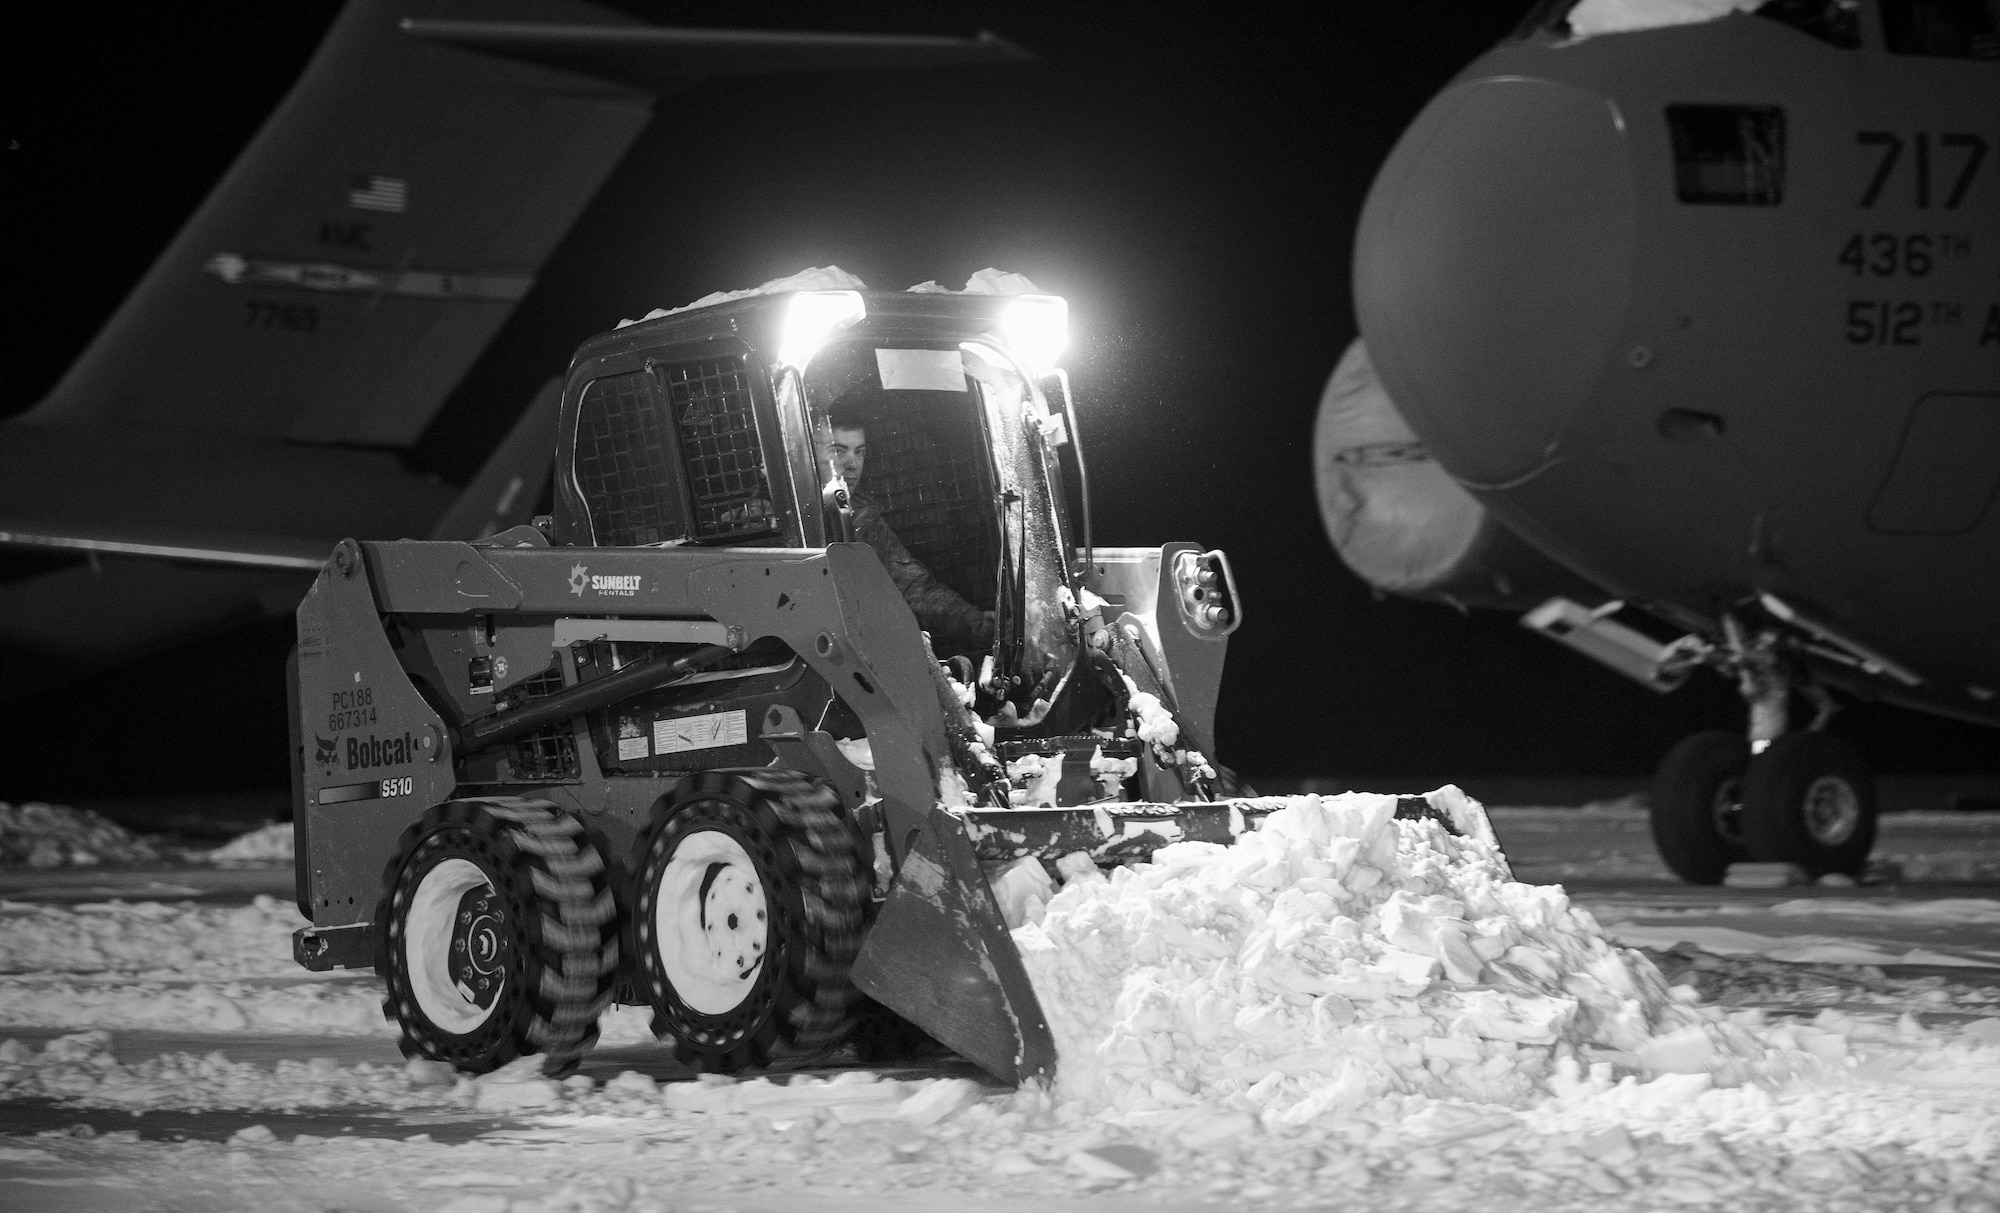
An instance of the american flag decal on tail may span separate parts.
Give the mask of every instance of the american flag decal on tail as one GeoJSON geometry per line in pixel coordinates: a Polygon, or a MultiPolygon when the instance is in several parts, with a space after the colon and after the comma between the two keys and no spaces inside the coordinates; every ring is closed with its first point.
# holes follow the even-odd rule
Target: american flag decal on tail
{"type": "Polygon", "coordinates": [[[407,182],[403,179],[379,176],[356,179],[354,188],[349,191],[348,204],[350,208],[381,212],[400,213],[405,212],[407,201],[407,182]]]}

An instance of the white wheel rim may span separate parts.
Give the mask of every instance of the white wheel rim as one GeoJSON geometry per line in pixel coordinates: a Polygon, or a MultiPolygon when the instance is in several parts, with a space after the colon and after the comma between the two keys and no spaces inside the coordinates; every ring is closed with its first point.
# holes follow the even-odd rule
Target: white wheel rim
{"type": "Polygon", "coordinates": [[[755,985],[768,948],[769,904],[762,882],[748,854],[734,838],[716,831],[700,831],[683,836],[659,878],[654,913],[655,939],[663,974],[681,1001],[700,1013],[715,1015],[730,1012],[743,1004],[755,985]]]}
{"type": "Polygon", "coordinates": [[[1815,780],[1807,789],[1803,805],[1804,821],[1808,832],[1815,842],[1825,846],[1839,846],[1854,835],[1860,820],[1859,794],[1848,780],[1840,776],[1828,775],[1815,780]]]}
{"type": "MultiPolygon", "coordinates": [[[[478,866],[463,858],[445,859],[426,872],[410,899],[404,922],[403,941],[406,968],[413,996],[424,1014],[435,1027],[455,1035],[470,1032],[488,1020],[500,1002],[497,994],[485,1008],[478,1005],[469,992],[453,981],[451,949],[460,903],[467,892],[479,888],[492,889],[492,883],[478,866]]],[[[490,931],[477,933],[480,938],[491,935],[490,931]]]]}

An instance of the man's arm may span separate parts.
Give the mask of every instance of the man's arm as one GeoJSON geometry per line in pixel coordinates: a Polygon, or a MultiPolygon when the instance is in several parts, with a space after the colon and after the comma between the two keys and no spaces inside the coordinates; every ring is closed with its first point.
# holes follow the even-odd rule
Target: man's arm
{"type": "Polygon", "coordinates": [[[954,590],[938,581],[924,564],[908,551],[887,521],[879,504],[865,501],[854,508],[855,536],[875,550],[921,625],[939,639],[942,651],[945,639],[972,649],[990,649],[994,639],[994,622],[991,614],[977,609],[954,590]]]}

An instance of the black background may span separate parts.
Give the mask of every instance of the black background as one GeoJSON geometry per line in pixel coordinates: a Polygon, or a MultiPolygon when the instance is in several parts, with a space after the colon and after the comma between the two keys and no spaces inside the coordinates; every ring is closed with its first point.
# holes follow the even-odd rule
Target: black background
{"type": "MultiPolygon", "coordinates": [[[[1232,644],[1218,727],[1221,756],[1251,777],[1642,776],[1675,738],[1701,727],[1741,728],[1741,707],[1722,681],[1709,676],[1660,698],[1499,618],[1376,597],[1337,561],[1319,525],[1310,476],[1311,426],[1321,386],[1355,329],[1347,277],[1354,224],[1376,167],[1427,98],[1515,24],[1523,4],[1431,0],[1286,8],[1212,3],[1043,5],[962,2],[625,5],[649,21],[697,25],[958,34],[991,28],[1042,56],[1023,67],[718,81],[660,103],[655,120],[549,262],[537,286],[444,409],[409,462],[453,482],[468,478],[541,380],[561,370],[579,341],[624,317],[818,265],[837,264],[885,290],[932,278],[954,288],[985,265],[1020,272],[1070,300],[1074,344],[1069,358],[1092,460],[1098,542],[1133,545],[1185,538],[1228,549],[1243,587],[1247,620],[1232,644]]],[[[46,392],[292,84],[338,6],[292,2],[174,6],[44,16],[34,36],[10,38],[5,169],[10,350],[0,415],[22,411],[46,392]]],[[[278,787],[285,783],[282,665],[289,619],[230,632],[0,709],[8,755],[0,799],[278,787]]],[[[1992,733],[1882,708],[1855,707],[1836,724],[1884,770],[1979,769],[1993,758],[1992,733]]]]}

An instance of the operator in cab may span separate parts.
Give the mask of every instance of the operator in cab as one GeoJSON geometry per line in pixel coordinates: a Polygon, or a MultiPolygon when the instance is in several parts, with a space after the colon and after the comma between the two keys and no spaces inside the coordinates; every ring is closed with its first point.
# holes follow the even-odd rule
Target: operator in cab
{"type": "Polygon", "coordinates": [[[991,650],[995,637],[995,612],[979,610],[950,587],[938,581],[928,568],[909,552],[887,520],[882,505],[860,488],[868,454],[866,421],[858,413],[837,410],[829,414],[820,431],[822,465],[846,482],[856,539],[869,545],[878,555],[924,631],[930,633],[934,651],[939,658],[961,655],[977,656],[991,650]]]}

